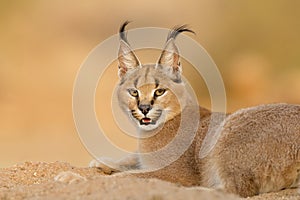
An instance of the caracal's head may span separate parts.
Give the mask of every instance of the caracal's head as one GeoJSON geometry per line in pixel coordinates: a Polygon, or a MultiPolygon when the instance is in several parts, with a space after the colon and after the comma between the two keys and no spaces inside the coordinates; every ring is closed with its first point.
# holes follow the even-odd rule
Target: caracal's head
{"type": "Polygon", "coordinates": [[[186,90],[186,89],[181,77],[181,68],[178,49],[174,42],[175,39],[178,34],[185,31],[192,32],[184,26],[178,27],[169,33],[165,47],[161,54],[160,58],[156,64],[142,65],[135,54],[131,49],[127,41],[126,35],[124,31],[128,21],[120,27],[120,44],[118,62],[119,60],[119,72],[120,82],[117,90],[119,103],[123,111],[125,111],[140,129],[145,130],[153,130],[180,113],[186,104],[188,96],[186,90]]]}

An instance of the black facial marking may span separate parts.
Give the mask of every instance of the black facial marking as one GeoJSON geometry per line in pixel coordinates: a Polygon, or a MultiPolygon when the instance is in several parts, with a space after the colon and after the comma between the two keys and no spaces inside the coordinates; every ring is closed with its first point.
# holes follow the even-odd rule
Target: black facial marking
{"type": "Polygon", "coordinates": [[[136,118],[138,118],[138,114],[136,112],[132,112],[132,115],[136,118]]]}
{"type": "Polygon", "coordinates": [[[155,79],[155,87],[156,89],[159,85],[159,80],[157,79],[155,79]]]}
{"type": "Polygon", "coordinates": [[[122,78],[119,84],[119,86],[123,85],[125,83],[126,79],[124,78],[122,78]]]}
{"type": "Polygon", "coordinates": [[[137,88],[137,84],[139,79],[139,76],[136,80],[135,78],[134,84],[135,88],[137,88]]]}
{"type": "Polygon", "coordinates": [[[154,104],[154,100],[151,100],[150,104],[151,103],[152,106],[154,104]]]}
{"type": "Polygon", "coordinates": [[[145,80],[147,80],[147,77],[150,70],[150,67],[147,67],[145,74],[145,80]]]}

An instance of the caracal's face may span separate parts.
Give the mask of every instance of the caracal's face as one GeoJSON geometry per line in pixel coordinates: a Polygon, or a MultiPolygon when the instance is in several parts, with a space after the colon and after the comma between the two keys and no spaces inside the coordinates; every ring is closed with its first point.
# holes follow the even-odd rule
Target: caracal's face
{"type": "Polygon", "coordinates": [[[184,87],[183,83],[177,83],[173,81],[154,65],[148,65],[137,69],[126,77],[125,79],[121,81],[118,90],[118,95],[119,103],[123,111],[125,111],[138,127],[143,130],[153,130],[162,125],[167,121],[171,119],[176,115],[180,113],[181,107],[179,102],[180,95],[184,94],[184,87]]]}
{"type": "Polygon", "coordinates": [[[178,34],[182,32],[194,32],[188,29],[184,26],[186,25],[175,27],[168,35],[166,44],[158,60],[157,64],[151,65],[142,65],[128,43],[125,31],[125,27],[129,22],[125,22],[120,28],[119,34],[120,36],[120,45],[118,54],[119,68],[118,74],[120,78],[120,83],[118,89],[118,97],[119,103],[123,111],[125,111],[140,129],[148,131],[155,129],[162,125],[167,121],[173,118],[177,115],[181,113],[181,108],[183,109],[185,105],[186,93],[185,87],[181,78],[181,68],[178,49],[175,43],[175,39],[178,34]]]}

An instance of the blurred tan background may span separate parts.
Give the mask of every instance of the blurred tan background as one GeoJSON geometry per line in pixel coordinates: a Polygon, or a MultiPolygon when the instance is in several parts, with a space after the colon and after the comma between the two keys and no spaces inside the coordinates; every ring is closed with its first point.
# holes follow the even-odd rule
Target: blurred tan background
{"type": "MultiPolygon", "coordinates": [[[[35,161],[49,161],[63,160],[79,166],[86,166],[91,158],[81,143],[75,129],[72,116],[72,90],[77,71],[88,54],[95,46],[108,37],[116,33],[121,23],[128,19],[134,21],[128,28],[151,26],[169,28],[177,24],[189,24],[197,34],[194,38],[208,51],[217,65],[224,79],[227,95],[228,111],[233,111],[239,108],[264,103],[279,102],[300,103],[300,11],[300,1],[272,0],[260,1],[215,1],[187,0],[183,1],[169,0],[160,1],[156,0],[148,1],[127,0],[109,1],[34,0],[22,1],[1,0],[0,6],[0,167],[5,167],[28,160],[35,161]]],[[[204,106],[209,107],[209,98],[203,82],[199,82],[199,92],[198,97],[204,106]]],[[[109,76],[117,80],[116,69],[111,68],[109,76]]],[[[97,92],[97,100],[101,102],[100,98],[107,93],[97,92]]],[[[111,92],[111,86],[100,90],[111,92]]]]}

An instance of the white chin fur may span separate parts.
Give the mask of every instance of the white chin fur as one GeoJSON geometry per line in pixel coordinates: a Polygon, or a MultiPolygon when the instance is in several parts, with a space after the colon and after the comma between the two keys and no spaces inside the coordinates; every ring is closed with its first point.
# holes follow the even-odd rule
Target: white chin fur
{"type": "Polygon", "coordinates": [[[163,124],[166,117],[166,113],[164,111],[156,122],[155,124],[141,125],[140,122],[131,115],[130,116],[137,125],[139,129],[143,130],[144,131],[150,131],[154,130],[160,126],[162,124],[163,124]]]}
{"type": "Polygon", "coordinates": [[[161,117],[157,120],[155,124],[151,124],[145,125],[138,124],[139,129],[146,131],[151,131],[157,129],[159,127],[160,127],[161,124],[164,124],[165,114],[164,112],[161,117]]]}
{"type": "Polygon", "coordinates": [[[146,131],[150,131],[156,129],[158,126],[158,124],[151,124],[147,125],[139,125],[139,128],[146,131]]]}

